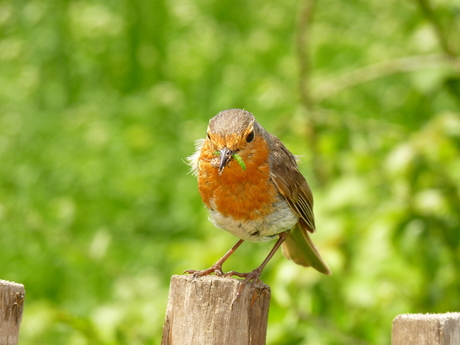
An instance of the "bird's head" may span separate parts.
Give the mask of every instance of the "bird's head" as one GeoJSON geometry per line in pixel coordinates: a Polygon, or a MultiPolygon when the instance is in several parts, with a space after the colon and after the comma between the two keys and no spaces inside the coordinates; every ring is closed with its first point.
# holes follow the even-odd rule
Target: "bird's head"
{"type": "Polygon", "coordinates": [[[221,174],[224,169],[232,160],[236,160],[244,171],[246,167],[244,159],[250,156],[256,146],[258,141],[263,140],[261,133],[263,129],[257,122],[254,116],[250,113],[244,110],[238,109],[229,109],[221,112],[211,119],[207,131],[207,138],[204,140],[208,140],[215,152],[214,153],[218,158],[215,165],[221,174]]]}

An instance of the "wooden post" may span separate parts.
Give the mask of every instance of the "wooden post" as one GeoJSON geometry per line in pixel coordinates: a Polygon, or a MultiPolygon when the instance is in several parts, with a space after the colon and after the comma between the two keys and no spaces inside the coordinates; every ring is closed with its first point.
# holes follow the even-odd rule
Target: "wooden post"
{"type": "Polygon", "coordinates": [[[249,282],[242,290],[238,299],[232,303],[241,285],[241,280],[220,277],[212,275],[196,278],[190,275],[174,275],[171,280],[168,303],[165,322],[163,330],[162,345],[246,345],[265,345],[270,297],[270,288],[262,282],[249,282]]]}
{"type": "Polygon", "coordinates": [[[18,345],[19,329],[22,318],[23,309],[25,292],[23,285],[3,280],[0,280],[0,345],[18,345]]]}
{"type": "Polygon", "coordinates": [[[460,313],[446,313],[444,314],[407,314],[399,315],[393,320],[392,339],[392,345],[404,345],[408,344],[415,345],[460,345],[460,313]]]}

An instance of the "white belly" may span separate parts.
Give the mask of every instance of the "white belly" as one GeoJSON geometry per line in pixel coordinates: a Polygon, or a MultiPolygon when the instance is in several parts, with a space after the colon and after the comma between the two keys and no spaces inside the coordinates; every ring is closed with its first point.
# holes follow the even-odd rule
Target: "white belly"
{"type": "Polygon", "coordinates": [[[224,217],[218,210],[215,204],[211,201],[212,210],[208,208],[211,222],[217,227],[227,231],[239,238],[247,241],[256,242],[262,242],[271,240],[279,233],[292,229],[298,221],[299,219],[292,211],[286,201],[281,197],[274,205],[274,212],[271,214],[259,219],[242,221],[243,220],[236,220],[230,216],[224,217]]]}

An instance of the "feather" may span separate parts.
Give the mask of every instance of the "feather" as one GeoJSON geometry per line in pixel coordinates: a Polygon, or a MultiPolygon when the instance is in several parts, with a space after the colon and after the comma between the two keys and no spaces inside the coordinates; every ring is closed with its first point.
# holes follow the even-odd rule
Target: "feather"
{"type": "Polygon", "coordinates": [[[331,271],[320,255],[310,238],[308,232],[315,232],[315,224],[313,210],[313,196],[309,186],[305,179],[298,169],[296,159],[281,142],[278,138],[272,136],[271,139],[273,143],[272,151],[271,172],[271,179],[276,186],[279,192],[286,200],[292,211],[299,217],[299,221],[295,227],[290,230],[290,234],[282,245],[282,251],[285,257],[302,266],[311,266],[325,274],[330,275],[331,271]]]}

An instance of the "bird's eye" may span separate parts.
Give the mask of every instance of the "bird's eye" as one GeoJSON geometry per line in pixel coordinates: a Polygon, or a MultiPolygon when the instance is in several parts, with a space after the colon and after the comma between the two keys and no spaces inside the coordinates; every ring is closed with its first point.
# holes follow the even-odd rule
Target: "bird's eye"
{"type": "Polygon", "coordinates": [[[211,137],[210,139],[210,135],[211,134],[207,133],[207,137],[210,141],[211,137]]]}
{"type": "Polygon", "coordinates": [[[249,143],[253,141],[254,139],[254,131],[251,131],[246,138],[246,141],[249,143]]]}

